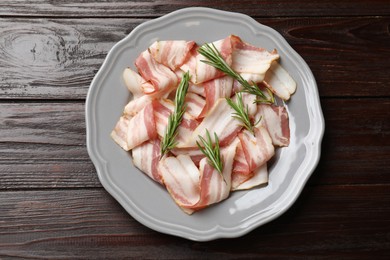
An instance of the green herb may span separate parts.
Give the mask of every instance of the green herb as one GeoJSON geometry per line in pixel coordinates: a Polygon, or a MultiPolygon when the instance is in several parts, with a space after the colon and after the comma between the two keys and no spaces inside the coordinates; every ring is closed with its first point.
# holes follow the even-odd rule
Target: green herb
{"type": "Polygon", "coordinates": [[[199,53],[204,56],[208,60],[201,60],[205,63],[218,69],[227,75],[237,80],[243,87],[243,92],[246,92],[255,95],[257,98],[256,102],[269,103],[274,103],[274,98],[272,92],[268,91],[271,96],[270,98],[265,95],[261,89],[259,89],[257,85],[252,82],[252,85],[247,81],[238,73],[233,70],[226,62],[222,57],[220,53],[216,48],[214,44],[205,44],[200,48],[198,50],[199,53]]]}
{"type": "Polygon", "coordinates": [[[236,95],[237,99],[236,103],[231,99],[230,98],[226,98],[227,103],[236,111],[232,114],[232,117],[237,119],[242,122],[243,126],[249,131],[253,134],[254,134],[254,130],[253,128],[254,126],[250,120],[249,116],[249,112],[248,105],[244,106],[242,95],[239,91],[236,95]]]}
{"type": "Polygon", "coordinates": [[[175,139],[178,133],[177,131],[180,124],[182,120],[186,107],[184,103],[186,94],[188,90],[189,84],[189,74],[187,71],[183,76],[181,80],[180,84],[177,89],[175,97],[175,106],[173,111],[168,118],[168,123],[165,134],[161,142],[161,154],[160,158],[161,158],[172,149],[176,146],[177,142],[176,143],[175,139]]]}
{"type": "Polygon", "coordinates": [[[215,146],[214,144],[214,147],[211,139],[210,134],[206,128],[206,134],[207,140],[206,140],[201,136],[199,134],[199,138],[203,145],[203,146],[197,141],[196,140],[197,145],[201,151],[208,159],[208,163],[212,166],[219,172],[223,179],[222,169],[223,171],[223,165],[220,152],[219,140],[217,135],[214,131],[215,146]]]}

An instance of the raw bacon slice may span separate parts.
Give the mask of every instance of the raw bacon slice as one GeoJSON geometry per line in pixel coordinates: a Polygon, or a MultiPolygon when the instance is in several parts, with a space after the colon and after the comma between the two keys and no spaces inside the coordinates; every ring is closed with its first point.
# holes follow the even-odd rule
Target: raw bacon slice
{"type": "Polygon", "coordinates": [[[160,159],[160,139],[153,139],[142,144],[132,149],[133,162],[136,167],[142,171],[151,178],[156,181],[162,184],[162,178],[158,170],[158,166],[160,159]]]}
{"type": "Polygon", "coordinates": [[[198,118],[202,111],[203,111],[206,104],[206,100],[202,97],[196,94],[192,93],[187,93],[185,100],[186,104],[186,112],[195,118],[198,118]]]}
{"type": "Polygon", "coordinates": [[[208,81],[203,84],[205,92],[206,98],[206,105],[203,110],[201,114],[202,117],[206,115],[208,111],[212,108],[218,99],[223,98],[230,98],[232,94],[233,82],[233,78],[232,78],[228,76],[224,76],[213,80],[208,81]]]}
{"type": "MultiPolygon", "coordinates": [[[[166,127],[168,123],[168,118],[170,114],[174,111],[174,104],[171,100],[165,99],[157,100],[152,102],[154,108],[154,112],[156,123],[157,134],[161,137],[165,136],[166,127]]],[[[189,113],[185,112],[181,123],[178,129],[178,134],[175,140],[178,142],[177,147],[184,143],[196,128],[199,124],[189,113]]]]}
{"type": "MultiPolygon", "coordinates": [[[[192,93],[197,94],[203,97],[205,97],[205,93],[204,86],[202,85],[198,85],[194,84],[191,82],[189,82],[188,93],[192,93]]],[[[175,73],[179,79],[181,79],[185,72],[183,70],[179,69],[174,71],[176,72],[175,73]]]]}
{"type": "Polygon", "coordinates": [[[123,72],[123,79],[128,89],[132,94],[134,98],[135,99],[140,97],[144,95],[143,90],[143,88],[147,87],[149,88],[154,87],[149,83],[136,72],[134,71],[130,68],[126,68],[123,72]],[[150,86],[147,85],[149,84],[150,86]]]}
{"type": "Polygon", "coordinates": [[[289,146],[290,137],[289,122],[288,113],[285,107],[281,106],[270,105],[260,104],[258,107],[258,114],[262,116],[261,123],[266,127],[274,145],[281,146],[289,146]]]}
{"type": "Polygon", "coordinates": [[[175,148],[170,151],[176,156],[181,155],[186,155],[190,156],[192,161],[196,164],[195,165],[199,166],[200,161],[204,158],[205,158],[205,156],[198,147],[191,147],[187,148],[175,148]]]}
{"type": "Polygon", "coordinates": [[[245,154],[242,147],[241,143],[237,137],[238,142],[236,154],[234,160],[233,164],[232,177],[232,185],[231,189],[233,190],[241,184],[253,176],[253,172],[249,170],[249,166],[246,160],[245,154]]]}
{"type": "MultiPolygon", "coordinates": [[[[224,75],[224,73],[213,67],[203,62],[206,58],[197,52],[198,46],[191,51],[190,56],[186,63],[183,64],[180,68],[184,71],[189,71],[191,76],[191,80],[194,84],[198,84],[220,77],[224,75]]],[[[232,48],[230,36],[226,38],[212,43],[220,53],[223,59],[230,65],[232,62],[231,54],[232,52],[232,48]]]]}
{"type": "MultiPolygon", "coordinates": [[[[248,109],[248,112],[249,116],[253,118],[255,115],[257,111],[257,104],[255,103],[256,97],[255,95],[249,93],[245,93],[245,92],[241,94],[244,106],[248,109]]],[[[236,100],[237,98],[237,94],[234,98],[234,101],[237,102],[236,100]]]]}
{"type": "Polygon", "coordinates": [[[111,133],[111,136],[114,141],[121,147],[126,151],[128,151],[130,150],[127,143],[127,135],[129,123],[132,117],[127,115],[125,115],[120,117],[116,125],[111,133]]]}
{"type": "Polygon", "coordinates": [[[224,98],[221,99],[218,99],[212,110],[208,114],[190,136],[190,138],[187,137],[187,142],[181,143],[176,147],[196,147],[196,142],[199,138],[198,135],[203,136],[201,137],[206,138],[206,128],[211,134],[211,138],[214,143],[214,131],[218,137],[220,142],[220,146],[225,146],[232,142],[242,127],[240,121],[232,117],[231,115],[234,111],[228,104],[224,98]]]}
{"type": "Polygon", "coordinates": [[[162,64],[168,67],[172,70],[174,70],[181,66],[186,60],[188,54],[196,42],[192,41],[183,41],[177,40],[175,41],[156,41],[149,47],[149,51],[152,56],[157,62],[162,64]]]}
{"type": "Polygon", "coordinates": [[[253,177],[252,177],[241,184],[234,189],[235,190],[243,190],[250,189],[257,186],[268,183],[268,175],[267,164],[264,164],[255,170],[254,173],[253,177]]]}
{"type": "Polygon", "coordinates": [[[153,94],[157,92],[161,92],[166,93],[170,91],[177,86],[178,80],[174,72],[167,67],[163,65],[158,63],[153,59],[148,51],[143,51],[136,60],[135,64],[139,72],[145,80],[150,81],[151,84],[142,85],[143,91],[146,94],[153,94]]]}
{"type": "Polygon", "coordinates": [[[288,100],[292,94],[296,91],[296,83],[292,77],[289,74],[278,62],[274,61],[272,63],[270,68],[266,74],[264,80],[268,87],[273,93],[279,97],[284,100],[288,100]]]}
{"type": "Polygon", "coordinates": [[[267,131],[264,127],[260,126],[254,128],[255,132],[255,136],[247,130],[244,130],[238,135],[249,167],[250,171],[252,171],[256,169],[268,161],[274,154],[274,146],[272,145],[272,141],[267,131]]]}
{"type": "Polygon", "coordinates": [[[134,116],[140,111],[147,105],[151,103],[154,98],[152,96],[148,95],[144,95],[140,97],[132,100],[126,105],[124,109],[124,113],[131,116],[134,116]]]}
{"type": "Polygon", "coordinates": [[[127,129],[127,145],[128,149],[132,149],[137,146],[148,140],[153,139],[157,137],[156,125],[155,123],[153,107],[151,103],[147,105],[129,121],[127,129]]]}
{"type": "Polygon", "coordinates": [[[195,205],[189,208],[194,210],[198,210],[203,208],[207,206],[221,201],[225,199],[229,196],[231,187],[231,174],[233,165],[233,161],[235,156],[236,150],[236,145],[230,145],[221,151],[221,154],[223,162],[223,168],[222,175],[218,172],[207,162],[207,157],[201,160],[199,169],[200,171],[200,199],[195,205]]]}
{"type": "Polygon", "coordinates": [[[258,83],[260,78],[264,78],[266,72],[270,67],[272,61],[277,60],[279,56],[276,50],[269,52],[265,49],[253,46],[242,41],[239,37],[235,36],[231,36],[233,49],[232,54],[232,63],[231,65],[233,70],[239,73],[248,73],[257,74],[259,78],[256,80],[258,83]]]}
{"type": "MultiPolygon", "coordinates": [[[[186,155],[180,155],[176,157],[163,157],[159,163],[158,168],[161,174],[164,183],[168,191],[177,204],[181,207],[190,207],[194,205],[199,201],[200,197],[200,188],[199,183],[200,175],[199,170],[192,161],[190,157],[186,155]]],[[[184,210],[188,213],[191,213],[192,211],[188,211],[184,210]]]]}

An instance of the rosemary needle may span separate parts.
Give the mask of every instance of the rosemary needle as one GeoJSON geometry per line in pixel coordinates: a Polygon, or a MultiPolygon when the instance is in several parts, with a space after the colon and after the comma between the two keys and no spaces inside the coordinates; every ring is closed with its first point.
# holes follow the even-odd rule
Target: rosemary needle
{"type": "Polygon", "coordinates": [[[161,142],[161,153],[160,158],[161,158],[172,149],[176,146],[177,142],[175,140],[177,133],[178,128],[182,120],[186,107],[184,103],[186,94],[188,90],[189,84],[189,77],[190,77],[187,71],[183,76],[179,85],[176,92],[175,99],[175,103],[174,110],[168,118],[168,122],[165,134],[161,142]]]}
{"type": "Polygon", "coordinates": [[[223,163],[221,157],[220,151],[219,140],[217,134],[214,132],[215,145],[213,146],[209,131],[206,128],[206,136],[207,140],[203,138],[203,137],[199,135],[199,138],[203,145],[203,147],[197,140],[196,143],[200,150],[208,159],[208,163],[216,169],[224,180],[222,172],[223,168],[223,163]]]}
{"type": "Polygon", "coordinates": [[[213,43],[209,44],[206,43],[198,49],[198,52],[208,60],[201,60],[205,63],[218,69],[227,75],[237,80],[243,87],[243,91],[255,95],[258,99],[254,102],[270,103],[274,103],[274,98],[272,92],[268,90],[268,94],[272,97],[267,97],[262,90],[258,88],[256,84],[251,84],[247,81],[238,73],[233,70],[226,62],[222,57],[219,51],[218,51],[213,43]]]}
{"type": "Polygon", "coordinates": [[[231,116],[235,118],[242,122],[243,126],[249,131],[253,134],[254,134],[254,130],[253,128],[254,126],[250,120],[249,115],[249,111],[248,106],[244,106],[242,95],[239,91],[236,95],[237,99],[236,103],[231,99],[230,98],[226,98],[227,103],[233,108],[235,112],[231,116]]]}

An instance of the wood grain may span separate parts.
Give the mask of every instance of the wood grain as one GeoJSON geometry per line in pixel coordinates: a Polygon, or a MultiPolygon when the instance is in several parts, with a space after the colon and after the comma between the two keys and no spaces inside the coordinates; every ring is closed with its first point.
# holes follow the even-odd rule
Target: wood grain
{"type": "MultiPolygon", "coordinates": [[[[43,19],[7,18],[0,21],[0,72],[2,76],[0,82],[0,99],[85,99],[90,83],[103,61],[107,53],[114,44],[126,36],[133,28],[146,20],[136,19],[43,19]]],[[[390,68],[390,35],[389,31],[390,17],[348,18],[313,18],[309,20],[299,17],[295,18],[272,19],[262,18],[257,21],[274,28],[282,34],[292,46],[307,62],[317,79],[320,93],[324,97],[349,96],[389,96],[388,72],[390,68]]]]}
{"type": "Polygon", "coordinates": [[[222,257],[231,259],[267,257],[274,258],[286,257],[290,258],[303,258],[312,257],[320,259],[327,259],[337,256],[343,256],[343,259],[353,259],[357,256],[364,257],[384,257],[390,248],[388,230],[382,228],[389,225],[390,213],[389,205],[390,197],[388,185],[369,185],[347,186],[325,186],[313,188],[306,188],[292,208],[279,218],[241,238],[229,240],[219,240],[206,243],[199,243],[165,235],[152,231],[138,223],[131,217],[102,189],[83,190],[29,191],[0,192],[0,207],[3,212],[0,216],[0,257],[47,258],[55,257],[60,258],[88,258],[92,255],[98,258],[118,258],[131,257],[175,259],[180,258],[209,258],[222,257]]]}
{"type": "MultiPolygon", "coordinates": [[[[89,159],[85,145],[84,103],[34,103],[0,103],[0,173],[0,190],[15,189],[61,188],[82,187],[101,187],[96,175],[95,169],[89,159]]],[[[375,99],[322,99],[322,105],[326,123],[326,127],[322,150],[321,160],[309,184],[313,185],[334,184],[360,184],[367,183],[371,184],[390,183],[390,176],[388,172],[390,165],[388,158],[390,151],[390,99],[377,98],[375,99]]]]}
{"type": "Polygon", "coordinates": [[[241,1],[235,1],[223,0],[216,3],[206,0],[189,1],[171,0],[166,1],[158,0],[154,0],[150,1],[146,0],[128,1],[121,0],[117,1],[111,0],[106,1],[76,0],[67,1],[61,0],[56,1],[44,0],[21,1],[15,0],[6,0],[1,2],[0,7],[0,16],[22,16],[41,17],[41,16],[74,17],[157,17],[182,8],[197,6],[210,7],[225,10],[243,13],[256,17],[310,16],[340,16],[373,15],[390,15],[390,8],[387,0],[357,0],[353,1],[343,0],[330,0],[318,2],[314,2],[309,0],[274,1],[270,0],[252,1],[245,0],[241,1]]]}

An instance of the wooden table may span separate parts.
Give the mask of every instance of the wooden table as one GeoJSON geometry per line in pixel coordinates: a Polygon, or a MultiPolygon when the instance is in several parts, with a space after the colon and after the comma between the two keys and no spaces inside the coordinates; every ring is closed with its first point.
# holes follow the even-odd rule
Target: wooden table
{"type": "Polygon", "coordinates": [[[25,258],[170,258],[276,258],[384,259],[390,255],[390,22],[390,1],[364,1],[330,0],[318,2],[305,0],[273,1],[90,1],[6,0],[0,2],[0,258],[16,257],[25,258]],[[307,62],[316,77],[326,124],[321,161],[297,202],[281,217],[240,238],[200,243],[158,233],[138,223],[102,188],[86,150],[85,135],[84,103],[90,83],[110,48],[141,23],[181,8],[190,6],[203,6],[244,13],[277,30],[307,62]]]}

